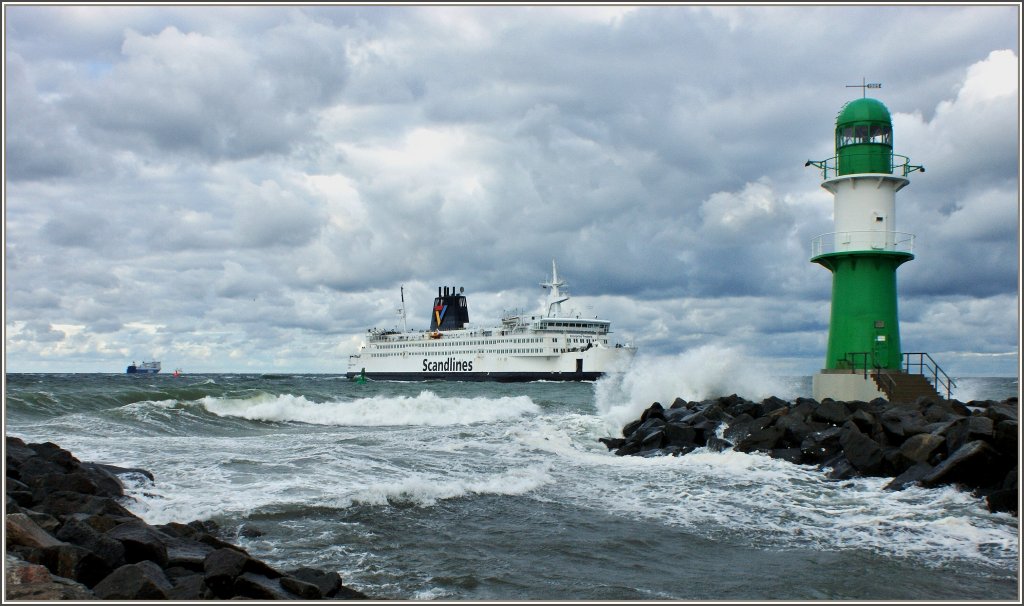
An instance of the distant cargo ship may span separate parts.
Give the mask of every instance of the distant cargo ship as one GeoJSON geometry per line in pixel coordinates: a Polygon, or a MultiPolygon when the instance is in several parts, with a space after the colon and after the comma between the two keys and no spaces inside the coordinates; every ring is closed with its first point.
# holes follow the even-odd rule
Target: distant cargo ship
{"type": "Polygon", "coordinates": [[[157,361],[152,361],[148,362],[144,361],[137,365],[133,360],[132,364],[127,367],[126,374],[156,374],[160,372],[161,368],[161,362],[157,361]]]}
{"type": "Polygon", "coordinates": [[[595,380],[610,372],[625,370],[637,350],[629,344],[609,344],[610,320],[582,318],[577,312],[563,313],[562,306],[570,297],[559,289],[567,284],[559,280],[554,260],[551,280],[540,284],[551,291],[545,308],[537,316],[516,312],[506,313],[498,327],[474,327],[470,325],[467,302],[463,289],[440,287],[432,309],[430,328],[425,331],[371,330],[357,353],[349,357],[347,376],[353,379],[483,381],[513,382],[543,380],[566,381],[595,380]]]}

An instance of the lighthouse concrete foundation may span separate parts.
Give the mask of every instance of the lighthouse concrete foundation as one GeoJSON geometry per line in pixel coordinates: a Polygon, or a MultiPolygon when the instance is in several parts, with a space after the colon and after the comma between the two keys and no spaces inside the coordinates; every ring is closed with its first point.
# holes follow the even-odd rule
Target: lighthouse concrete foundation
{"type": "Polygon", "coordinates": [[[826,398],[830,398],[837,401],[861,401],[868,402],[877,398],[889,399],[887,395],[878,388],[870,371],[866,376],[863,370],[853,372],[846,370],[823,370],[812,376],[812,397],[819,402],[826,398]]]}

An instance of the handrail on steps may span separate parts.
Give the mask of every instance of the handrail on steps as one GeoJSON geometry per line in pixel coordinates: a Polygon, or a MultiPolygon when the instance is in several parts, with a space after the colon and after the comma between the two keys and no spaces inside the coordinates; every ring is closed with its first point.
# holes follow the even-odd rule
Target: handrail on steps
{"type": "Polygon", "coordinates": [[[928,353],[922,352],[914,352],[912,353],[904,353],[904,372],[911,374],[910,367],[917,367],[919,372],[915,373],[927,376],[926,370],[931,373],[931,379],[936,388],[944,389],[946,394],[946,400],[950,399],[952,389],[956,387],[955,381],[945,373],[928,353]],[[917,362],[910,361],[912,356],[917,356],[917,362]]]}
{"type": "MultiPolygon", "coordinates": [[[[903,353],[903,372],[907,374],[918,374],[928,377],[937,390],[945,390],[946,400],[950,399],[951,393],[956,386],[955,380],[948,376],[928,353],[922,352],[903,353]],[[918,372],[912,372],[910,368],[916,368],[918,372]],[[912,357],[916,357],[917,362],[912,362],[912,357]]],[[[870,352],[850,352],[845,355],[844,360],[855,374],[861,368],[866,380],[869,375],[869,360],[872,360],[870,352]]],[[[895,389],[895,379],[872,361],[874,373],[870,373],[881,379],[890,390],[885,390],[891,395],[895,389]]]]}

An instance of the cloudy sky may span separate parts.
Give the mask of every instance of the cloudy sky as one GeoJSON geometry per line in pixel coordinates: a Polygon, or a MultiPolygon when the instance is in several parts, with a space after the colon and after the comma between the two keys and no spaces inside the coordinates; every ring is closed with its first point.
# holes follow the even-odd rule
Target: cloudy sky
{"type": "Polygon", "coordinates": [[[646,356],[673,357],[699,348],[735,352],[770,364],[779,374],[812,374],[824,364],[832,274],[809,261],[811,238],[832,231],[832,196],[820,187],[821,173],[804,162],[832,157],[834,120],[845,102],[861,96],[862,79],[883,84],[869,92],[893,113],[895,151],[926,167],[897,196],[896,230],[916,234],[915,259],[898,270],[903,351],[928,351],[953,376],[1016,376],[1019,356],[1020,114],[1020,5],[988,6],[313,6],[6,6],[4,10],[4,295],[6,367],[12,372],[122,372],[129,361],[155,358],[187,372],[342,372],[368,327],[394,327],[403,285],[411,328],[425,328],[438,285],[465,287],[473,323],[491,324],[508,308],[537,309],[554,258],[581,312],[612,320],[616,337],[634,342],[646,356]]]}

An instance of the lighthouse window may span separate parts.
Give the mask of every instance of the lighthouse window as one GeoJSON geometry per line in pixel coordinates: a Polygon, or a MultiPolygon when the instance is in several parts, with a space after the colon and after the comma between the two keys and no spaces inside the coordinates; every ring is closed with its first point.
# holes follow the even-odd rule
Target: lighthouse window
{"type": "Polygon", "coordinates": [[[891,127],[884,125],[871,125],[871,136],[870,143],[877,143],[891,145],[891,127]]]}
{"type": "Polygon", "coordinates": [[[846,127],[842,129],[837,129],[837,136],[836,147],[842,147],[853,143],[853,127],[846,127]]]}

